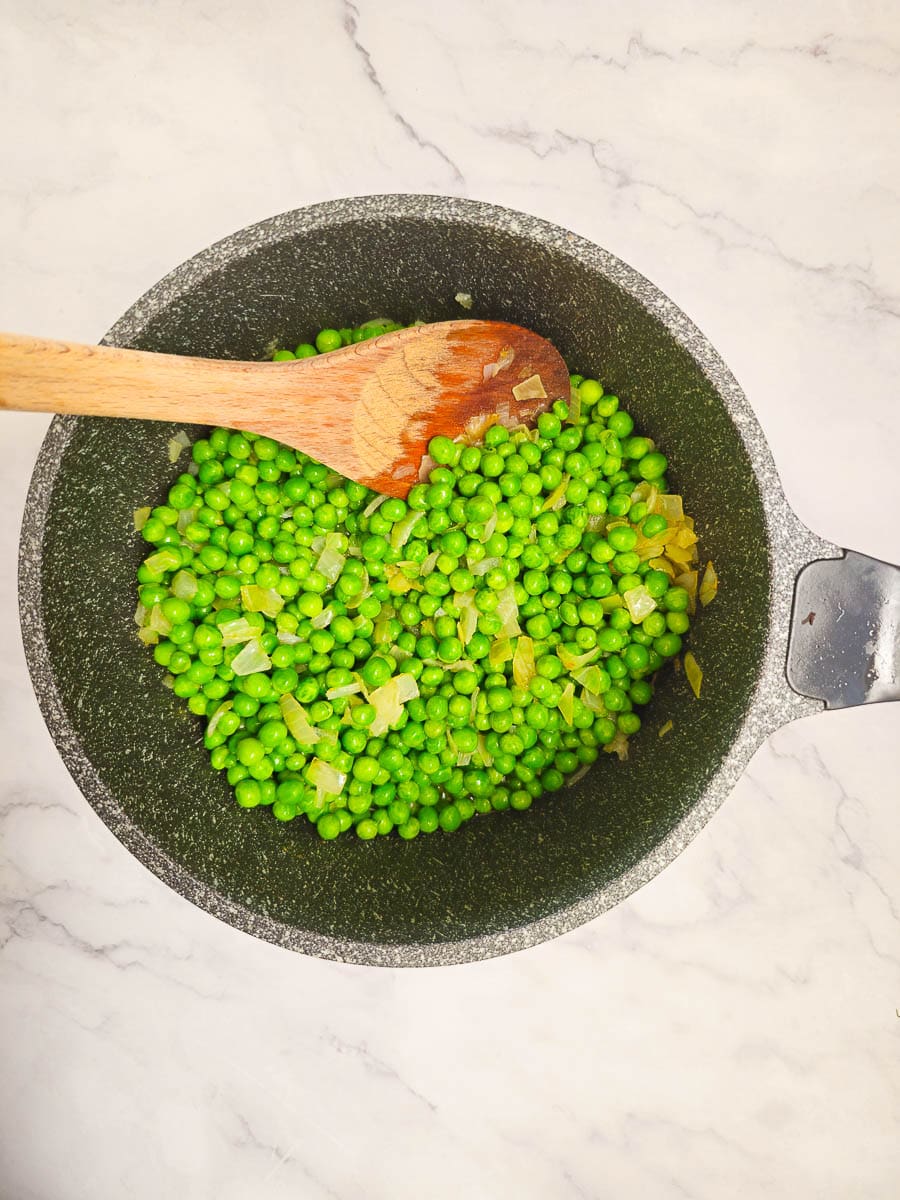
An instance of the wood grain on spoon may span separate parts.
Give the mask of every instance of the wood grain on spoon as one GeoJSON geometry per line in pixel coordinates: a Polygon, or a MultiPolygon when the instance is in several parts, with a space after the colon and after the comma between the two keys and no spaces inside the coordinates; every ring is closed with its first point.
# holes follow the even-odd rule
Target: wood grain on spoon
{"type": "Polygon", "coordinates": [[[453,438],[492,414],[501,413],[505,423],[528,422],[555,400],[569,395],[569,372],[559,352],[545,339],[521,326],[495,321],[462,320],[418,326],[394,332],[316,357],[283,363],[226,361],[169,355],[0,334],[0,408],[94,416],[139,418],[238,428],[268,436],[303,451],[350,478],[393,496],[405,496],[414,482],[429,439],[439,433],[453,438]]]}

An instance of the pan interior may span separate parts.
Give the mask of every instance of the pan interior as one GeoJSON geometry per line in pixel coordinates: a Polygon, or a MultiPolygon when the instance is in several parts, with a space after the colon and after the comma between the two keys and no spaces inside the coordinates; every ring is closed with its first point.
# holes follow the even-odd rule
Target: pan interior
{"type": "Polygon", "coordinates": [[[132,531],[133,508],[162,501],[177,469],[167,459],[172,426],[87,419],[78,422],[57,474],[46,522],[42,564],[43,618],[59,693],[74,734],[127,819],[184,869],[186,893],[190,877],[254,911],[313,933],[370,943],[434,943],[502,931],[554,913],[609,883],[651,851],[696,802],[726,753],[747,710],[766,638],[769,566],[763,506],[749,458],[717,391],[692,358],[639,301],[592,264],[523,233],[467,221],[412,217],[346,218],[312,229],[289,225],[273,244],[255,245],[154,307],[133,344],[142,349],[230,358],[260,359],[273,340],[287,346],[309,338],[320,326],[351,324],[377,315],[438,320],[470,315],[504,319],[535,329],[556,343],[572,369],[598,376],[670,457],[672,484],[696,519],[703,558],[713,558],[721,580],[718,599],[697,618],[693,649],[704,670],[702,700],[695,701],[682,675],[667,673],[625,764],[606,754],[577,786],[540,801],[526,814],[506,813],[472,821],[455,835],[323,844],[305,820],[281,825],[264,810],[239,810],[223,777],[210,769],[201,739],[202,725],[161,683],[162,672],[134,636],[134,570],[146,550],[132,531]],[[472,293],[476,307],[466,315],[453,300],[459,290],[472,293]],[[661,740],[656,733],[670,719],[674,730],[661,740]]]}

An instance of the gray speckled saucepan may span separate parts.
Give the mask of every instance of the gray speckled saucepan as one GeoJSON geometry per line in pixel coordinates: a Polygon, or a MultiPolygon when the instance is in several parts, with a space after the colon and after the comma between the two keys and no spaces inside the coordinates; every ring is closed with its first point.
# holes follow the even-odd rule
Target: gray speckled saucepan
{"type": "Polygon", "coordinates": [[[695,701],[682,675],[667,672],[627,763],[605,755],[577,786],[546,798],[529,811],[475,819],[454,836],[320,842],[307,822],[279,823],[266,811],[239,809],[223,777],[209,769],[200,722],[162,685],[160,669],[133,634],[134,574],[144,550],[131,528],[134,507],[161,502],[175,473],[166,453],[172,425],[58,417],[48,433],[34,473],[24,521],[20,558],[21,617],[29,668],[46,721],[68,767],[89,802],[126,847],[181,895],[242,930],[303,953],[363,964],[418,966],[458,963],[517,951],[572,929],[621,901],[672,861],[718,808],[763,738],[790,719],[835,706],[899,697],[900,570],[825,543],[801,525],[785,501],[766,441],[738,384],[707,340],[657,288],[604,249],[533,217],[480,203],[430,196],[374,196],[330,202],[275,217],[233,235],[180,266],[142,297],[105,337],[108,344],[223,358],[260,359],[272,343],[295,344],[322,326],[352,324],[382,313],[401,320],[457,318],[456,292],[472,293],[474,315],[509,320],[537,330],[557,344],[572,369],[597,376],[660,441],[673,464],[670,480],[696,518],[703,558],[714,560],[720,577],[719,597],[698,615],[691,645],[705,672],[701,700],[695,701]],[[661,740],[655,733],[669,719],[676,731],[661,740]]]}

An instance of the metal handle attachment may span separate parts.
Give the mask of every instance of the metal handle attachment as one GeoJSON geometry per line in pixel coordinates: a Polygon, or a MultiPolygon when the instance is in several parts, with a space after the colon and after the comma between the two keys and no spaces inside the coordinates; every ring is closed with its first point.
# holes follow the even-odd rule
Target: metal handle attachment
{"type": "Polygon", "coordinates": [[[874,702],[900,699],[900,568],[853,551],[845,551],[842,558],[815,560],[803,568],[796,579],[787,662],[787,680],[799,694],[824,701],[827,708],[834,709],[874,702]]]}

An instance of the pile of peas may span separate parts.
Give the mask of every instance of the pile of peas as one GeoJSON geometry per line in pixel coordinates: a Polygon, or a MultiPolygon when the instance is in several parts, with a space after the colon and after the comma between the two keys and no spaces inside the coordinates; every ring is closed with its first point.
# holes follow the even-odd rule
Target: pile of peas
{"type": "MultiPolygon", "coordinates": [[[[242,807],[268,806],[281,822],[305,815],[326,841],[352,829],[364,841],[396,830],[405,840],[440,829],[452,833],[477,813],[524,809],[596,760],[600,748],[620,748],[642,726],[638,710],[651,701],[654,674],[679,652],[689,627],[689,593],[639,557],[636,547],[667,529],[666,517],[649,511],[639,485],[647,482],[665,494],[667,461],[596,379],[571,376],[579,411],[560,400],[528,432],[491,425],[477,446],[434,437],[428,449],[436,467],[402,499],[389,498],[371,511],[375,492],[270,439],[219,427],[192,445],[193,468],[177,477],[164,504],[152,509],[140,532],[154,550],[138,570],[140,604],[170,627],[152,648],[175,694],[208,723],[205,741],[214,768],[225,772],[242,807]],[[377,712],[367,696],[401,672],[415,679],[419,695],[403,704],[401,719],[379,737],[369,733],[377,712]],[[223,646],[222,626],[241,618],[254,625],[270,667],[241,676],[230,667],[243,645],[223,646]],[[533,673],[524,687],[516,683],[512,658],[518,638],[504,636],[503,598],[513,596],[520,635],[532,641],[533,673]],[[302,746],[289,732],[278,698],[293,696],[322,738],[302,746]],[[282,606],[273,617],[242,609],[241,589],[251,585],[276,592],[282,606]],[[595,668],[591,695],[579,683],[572,694],[566,660],[587,655],[595,668]],[[316,567],[324,535],[345,555],[333,584],[316,567]],[[656,607],[636,623],[621,597],[642,584],[656,607]],[[316,759],[346,778],[339,796],[316,789],[316,759]],[[465,645],[461,622],[467,597],[478,617],[465,645]],[[325,693],[356,682],[361,692],[327,699],[325,693]],[[405,540],[394,535],[416,513],[422,514],[405,540]],[[485,558],[497,561],[484,573],[473,570],[485,558]]],[[[322,329],[313,343],[274,353],[276,361],[319,354],[400,326],[382,322],[349,330],[322,329]]]]}

